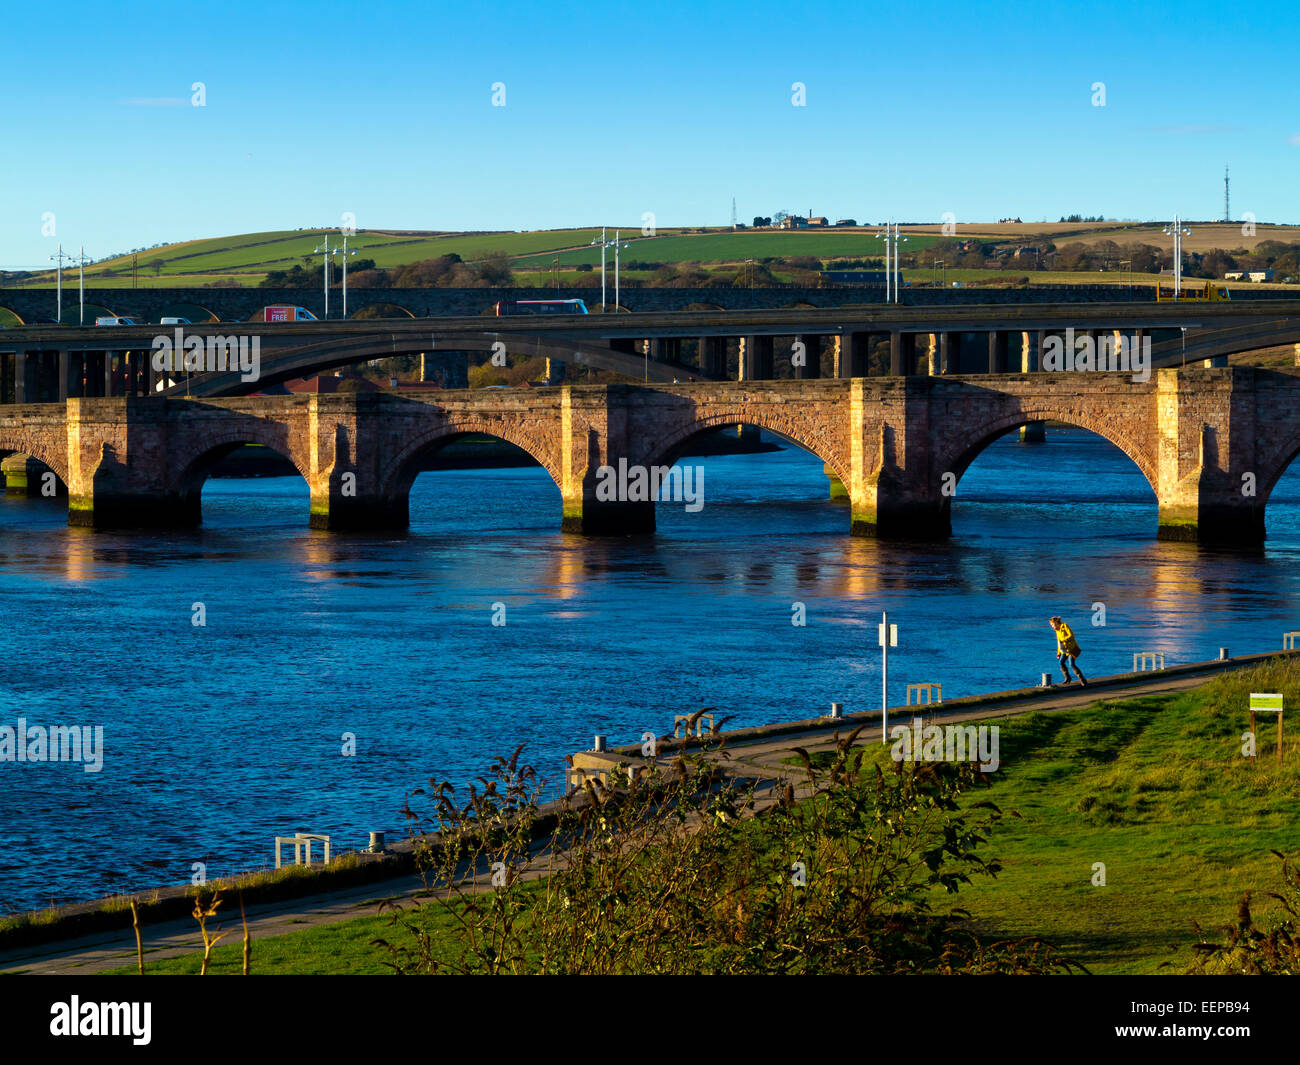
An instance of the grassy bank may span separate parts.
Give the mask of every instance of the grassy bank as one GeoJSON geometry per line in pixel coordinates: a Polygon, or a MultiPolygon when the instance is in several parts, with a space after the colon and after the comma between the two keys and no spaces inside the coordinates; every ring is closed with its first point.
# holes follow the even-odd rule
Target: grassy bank
{"type": "MultiPolygon", "coordinates": [[[[1286,661],[1226,675],[1182,695],[1099,702],[1088,708],[1054,714],[1033,713],[999,720],[1001,768],[991,791],[980,795],[1021,816],[1004,821],[988,848],[1003,864],[997,879],[979,879],[942,904],[965,907],[977,929],[992,936],[1039,936],[1052,941],[1095,973],[1182,973],[1191,959],[1199,925],[1210,932],[1232,919],[1243,890],[1253,892],[1255,919],[1267,921],[1273,906],[1266,893],[1278,889],[1278,862],[1269,852],[1300,850],[1300,828],[1293,815],[1300,792],[1300,744],[1288,741],[1282,768],[1275,763],[1271,727],[1262,730],[1261,757],[1254,764],[1240,756],[1249,691],[1282,691],[1290,705],[1300,705],[1300,664],[1286,661]],[[1096,884],[1099,862],[1105,866],[1105,885],[1096,884]]],[[[370,917],[254,942],[256,973],[383,973],[385,956],[369,941],[394,935],[386,917],[370,917]]],[[[197,954],[148,966],[155,972],[197,972],[197,954]]],[[[218,949],[216,971],[238,972],[238,944],[218,949]]],[[[872,757],[884,759],[888,748],[873,744],[872,757]]],[[[451,933],[445,917],[436,925],[439,934],[451,933]]]]}

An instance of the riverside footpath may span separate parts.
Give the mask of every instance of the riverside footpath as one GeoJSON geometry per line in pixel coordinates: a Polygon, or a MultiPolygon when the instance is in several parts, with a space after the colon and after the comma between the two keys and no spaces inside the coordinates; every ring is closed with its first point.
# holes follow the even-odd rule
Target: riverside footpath
{"type": "MultiPolygon", "coordinates": [[[[912,724],[918,716],[927,724],[972,724],[1031,712],[1058,713],[1107,701],[1176,693],[1193,689],[1218,675],[1259,665],[1272,659],[1294,657],[1299,651],[1278,651],[1094,678],[1089,684],[1009,690],[925,705],[897,705],[888,709],[890,727],[912,724]]],[[[802,769],[786,763],[794,746],[811,753],[833,749],[837,739],[862,726],[860,743],[880,742],[881,712],[873,711],[676,738],[669,734],[656,740],[658,761],[699,748],[732,775],[761,783],[754,809],[769,805],[787,782],[803,794],[808,780],[802,769]]],[[[382,900],[415,901],[431,893],[421,878],[404,863],[399,873],[383,879],[245,907],[249,934],[257,940],[373,915],[382,900]]],[[[135,934],[129,925],[121,928],[0,951],[0,974],[92,974],[135,964],[135,934]]],[[[193,918],[183,917],[142,926],[145,963],[195,952],[202,945],[193,918]]],[[[570,772],[606,779],[648,762],[639,743],[602,751],[577,752],[567,760],[570,772]]],[[[529,878],[543,877],[555,857],[540,847],[524,875],[529,878]]],[[[237,911],[226,914],[221,924],[236,940],[240,933],[237,911]]],[[[409,855],[409,841],[392,849],[409,855]]]]}

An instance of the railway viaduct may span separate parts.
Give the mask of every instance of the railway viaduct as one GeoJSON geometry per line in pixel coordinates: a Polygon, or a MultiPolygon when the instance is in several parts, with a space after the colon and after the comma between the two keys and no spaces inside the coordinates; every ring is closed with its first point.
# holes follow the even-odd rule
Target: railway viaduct
{"type": "Polygon", "coordinates": [[[1300,449],[1300,373],[1234,368],[1159,369],[1143,382],[1126,374],[1094,372],[573,386],[547,389],[472,390],[188,399],[157,396],[71,397],[61,403],[0,405],[0,454],[32,456],[67,486],[70,523],[98,528],[187,526],[199,523],[201,487],[214,463],[244,443],[262,444],[288,457],[310,488],[310,525],[335,530],[402,528],[407,524],[409,489],[427,453],[464,434],[486,434],[514,443],[542,465],[559,489],[564,530],[589,534],[647,533],[654,529],[653,501],[605,498],[600,468],[669,466],[699,434],[727,426],[752,425],[782,436],[819,457],[847,498],[851,534],[928,540],[949,534],[951,498],[965,469],[996,437],[1029,423],[1055,419],[1097,433],[1122,450],[1148,479],[1158,503],[1158,537],[1216,543],[1253,543],[1264,537],[1264,512],[1272,488],[1300,449]]]}

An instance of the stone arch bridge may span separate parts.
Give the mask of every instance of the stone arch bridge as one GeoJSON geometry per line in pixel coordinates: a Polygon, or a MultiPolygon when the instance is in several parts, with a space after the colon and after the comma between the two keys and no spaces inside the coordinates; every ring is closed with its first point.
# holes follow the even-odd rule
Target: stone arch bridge
{"type": "Polygon", "coordinates": [[[199,522],[201,487],[214,462],[244,443],[262,444],[288,457],[310,487],[310,525],[325,529],[402,528],[408,521],[407,492],[428,453],[464,434],[492,435],[521,447],[545,469],[560,490],[563,529],[592,535],[653,531],[654,503],[606,498],[596,490],[603,466],[668,466],[698,434],[725,426],[749,424],[785,437],[819,457],[848,500],[854,535],[933,539],[949,534],[952,491],[973,459],[997,437],[1028,423],[1053,419],[1093,431],[1119,447],[1149,480],[1158,504],[1158,536],[1169,539],[1248,543],[1263,539],[1265,506],[1276,482],[1300,449],[1300,374],[1235,367],[1158,371],[1143,383],[1117,373],[1047,373],[564,387],[551,389],[372,393],[191,400],[159,397],[73,398],[61,403],[0,405],[0,455],[26,455],[50,468],[67,487],[70,523],[101,528],[184,526],[199,522]]]}

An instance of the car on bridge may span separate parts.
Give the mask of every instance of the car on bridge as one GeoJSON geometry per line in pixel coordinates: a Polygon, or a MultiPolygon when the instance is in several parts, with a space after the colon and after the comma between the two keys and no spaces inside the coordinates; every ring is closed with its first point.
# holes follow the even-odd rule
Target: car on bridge
{"type": "Polygon", "coordinates": [[[95,319],[95,326],[133,326],[146,324],[135,318],[126,316],[100,316],[95,319]]]}

